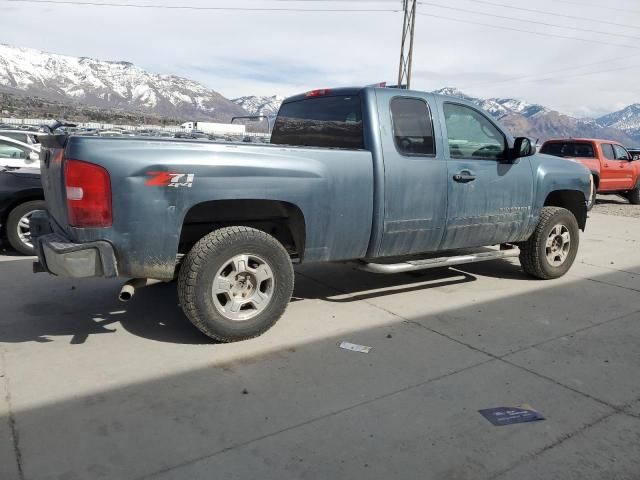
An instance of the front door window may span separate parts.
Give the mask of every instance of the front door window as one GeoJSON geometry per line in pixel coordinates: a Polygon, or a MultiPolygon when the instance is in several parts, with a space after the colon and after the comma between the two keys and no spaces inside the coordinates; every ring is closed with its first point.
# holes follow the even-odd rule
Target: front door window
{"type": "Polygon", "coordinates": [[[506,140],[504,136],[491,121],[475,109],[462,105],[450,103],[444,103],[444,113],[447,132],[450,158],[460,159],[497,160],[504,158],[506,147],[506,140]]]}

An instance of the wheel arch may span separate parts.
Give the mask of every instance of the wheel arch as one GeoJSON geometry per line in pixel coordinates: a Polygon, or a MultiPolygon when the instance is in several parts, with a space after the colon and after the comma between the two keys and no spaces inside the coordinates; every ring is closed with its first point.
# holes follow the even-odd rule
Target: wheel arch
{"type": "Polygon", "coordinates": [[[579,228],[584,231],[586,225],[587,213],[587,207],[583,192],[576,190],[557,190],[549,193],[545,199],[544,206],[552,206],[565,208],[571,212],[576,218],[579,228]]]}
{"type": "Polygon", "coordinates": [[[215,229],[230,226],[245,226],[255,228],[273,236],[284,246],[292,257],[303,260],[306,241],[306,222],[302,210],[295,204],[283,201],[262,199],[235,199],[231,200],[215,200],[203,202],[193,205],[185,214],[181,227],[179,246],[180,252],[185,253],[202,237],[215,229]]]}

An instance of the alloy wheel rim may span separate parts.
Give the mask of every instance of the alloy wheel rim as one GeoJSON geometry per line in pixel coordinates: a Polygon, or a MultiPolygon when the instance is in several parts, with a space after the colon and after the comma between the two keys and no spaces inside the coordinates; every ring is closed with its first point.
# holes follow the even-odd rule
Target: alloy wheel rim
{"type": "Polygon", "coordinates": [[[19,240],[26,246],[33,249],[33,245],[31,235],[30,221],[33,214],[38,210],[28,212],[19,219],[16,229],[19,240]]]}
{"type": "Polygon", "coordinates": [[[256,316],[266,309],[272,300],[275,284],[275,280],[272,268],[262,257],[252,254],[240,254],[231,258],[223,264],[214,277],[212,288],[213,303],[217,311],[226,318],[233,321],[243,321],[248,320],[256,316]]]}
{"type": "Polygon", "coordinates": [[[549,264],[555,267],[559,267],[565,262],[569,255],[571,244],[571,236],[569,230],[566,225],[560,224],[556,224],[551,230],[548,236],[545,247],[546,249],[546,256],[549,264]]]}

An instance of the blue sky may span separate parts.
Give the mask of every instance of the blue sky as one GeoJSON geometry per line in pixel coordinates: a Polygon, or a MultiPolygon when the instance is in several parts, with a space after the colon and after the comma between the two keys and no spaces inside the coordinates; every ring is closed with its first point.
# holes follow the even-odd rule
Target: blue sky
{"type": "MultiPolygon", "coordinates": [[[[228,97],[277,94],[288,95],[313,88],[396,81],[402,16],[401,12],[295,12],[159,10],[116,7],[57,5],[0,1],[0,42],[66,54],[112,60],[127,60],[154,72],[182,75],[199,81],[228,97]]],[[[429,90],[452,85],[477,96],[516,97],[579,116],[599,115],[640,101],[640,4],[635,0],[582,0],[425,0],[418,6],[421,16],[417,16],[413,88],[429,90]],[[556,36],[579,37],[588,41],[572,40],[556,36]],[[530,10],[556,13],[548,15],[530,10]],[[526,33],[509,29],[537,32],[526,33]]],[[[230,7],[334,9],[400,9],[401,0],[184,0],[129,0],[125,3],[230,7]]]]}

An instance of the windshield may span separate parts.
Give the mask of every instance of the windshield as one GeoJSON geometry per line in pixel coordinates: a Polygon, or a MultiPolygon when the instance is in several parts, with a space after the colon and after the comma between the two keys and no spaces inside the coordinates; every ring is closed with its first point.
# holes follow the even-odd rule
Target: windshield
{"type": "Polygon", "coordinates": [[[544,144],[540,151],[542,153],[560,157],[592,158],[595,158],[595,154],[593,146],[591,143],[581,142],[550,142],[544,144]]]}
{"type": "Polygon", "coordinates": [[[274,127],[271,139],[271,144],[333,148],[364,149],[362,117],[360,99],[358,95],[343,96],[317,97],[286,103],[281,106],[274,127]]]}

